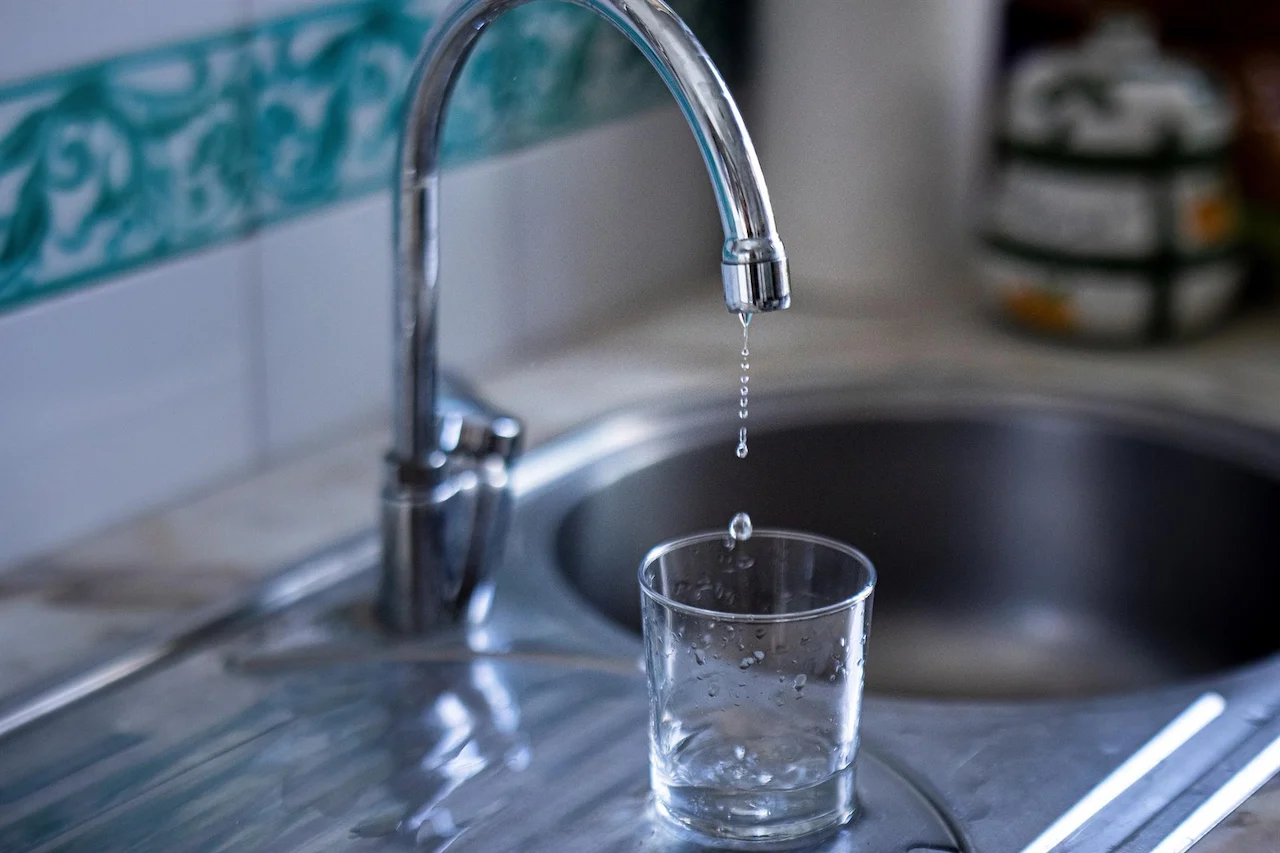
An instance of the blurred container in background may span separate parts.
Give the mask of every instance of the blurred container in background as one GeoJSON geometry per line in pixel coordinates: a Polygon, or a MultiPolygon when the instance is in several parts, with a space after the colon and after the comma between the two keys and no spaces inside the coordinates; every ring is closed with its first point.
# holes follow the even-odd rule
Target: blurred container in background
{"type": "Polygon", "coordinates": [[[1228,151],[1234,135],[1235,113],[1227,94],[1201,69],[1162,54],[1150,26],[1136,14],[1107,15],[1078,48],[1038,50],[1018,63],[1009,81],[997,142],[998,157],[983,234],[982,268],[988,303],[1006,319],[1035,331],[1105,342],[1155,341],[1201,332],[1223,317],[1238,293],[1243,275],[1239,244],[1241,218],[1228,151]]]}
{"type": "MultiPolygon", "coordinates": [[[[1239,243],[1242,283],[1228,289],[1228,299],[1218,312],[1273,299],[1280,281],[1280,5],[1268,0],[1221,0],[1211,3],[1181,0],[1009,0],[1004,7],[1001,25],[1001,75],[1012,82],[1027,65],[1054,47],[1075,51],[1104,16],[1139,13],[1157,38],[1166,71],[1180,69],[1213,83],[1237,117],[1222,167],[1229,165],[1235,199],[1224,205],[1213,201],[1193,206],[1192,218],[1200,228],[1226,227],[1230,209],[1238,215],[1234,230],[1239,243]]],[[[1082,320],[1066,294],[1079,291],[1061,286],[1049,296],[1013,297],[990,292],[1000,313],[1040,329],[1073,335],[1096,319],[1096,313],[1082,320]]],[[[1138,339],[1130,336],[1130,326],[1111,313],[1110,327],[1097,330],[1105,340],[1144,340],[1181,335],[1214,326],[1206,289],[1189,325],[1179,325],[1177,317],[1158,310],[1138,339]]],[[[1130,221],[1112,209],[1093,220],[1098,227],[1105,222],[1130,221]]],[[[995,146],[1000,164],[1007,165],[1007,146],[995,146]]],[[[1005,171],[998,165],[992,169],[1003,177],[1005,171]]],[[[1172,286],[1161,297],[1174,297],[1172,286]]],[[[1009,83],[1009,98],[1017,83],[1009,83]]]]}

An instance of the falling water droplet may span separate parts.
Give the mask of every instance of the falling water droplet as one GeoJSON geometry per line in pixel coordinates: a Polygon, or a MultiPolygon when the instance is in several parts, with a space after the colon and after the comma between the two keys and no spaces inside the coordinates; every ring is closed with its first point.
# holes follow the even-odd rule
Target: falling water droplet
{"type": "MultiPolygon", "coordinates": [[[[729,525],[729,534],[732,539],[740,542],[748,540],[752,537],[753,527],[750,516],[744,512],[738,512],[732,519],[729,525]]],[[[739,455],[745,455],[745,451],[739,455]]]]}
{"type": "Polygon", "coordinates": [[[764,660],[765,656],[765,652],[757,650],[752,653],[756,661],[760,661],[764,660]]]}
{"type": "Polygon", "coordinates": [[[747,458],[749,451],[747,446],[744,441],[738,445],[736,449],[736,454],[738,458],[747,458]]]}
{"type": "Polygon", "coordinates": [[[803,673],[796,676],[793,683],[794,689],[797,691],[802,691],[807,681],[807,676],[803,673]]]}

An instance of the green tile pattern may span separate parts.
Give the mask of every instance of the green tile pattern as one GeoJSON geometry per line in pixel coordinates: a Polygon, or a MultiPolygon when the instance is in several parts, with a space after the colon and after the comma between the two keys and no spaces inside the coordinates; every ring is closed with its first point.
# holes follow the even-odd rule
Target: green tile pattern
{"type": "MultiPolygon", "coordinates": [[[[268,224],[390,186],[402,95],[419,45],[445,0],[366,0],[321,8],[202,39],[124,56],[0,88],[0,313],[91,284],[123,271],[247,235],[268,224]]],[[[662,82],[643,56],[602,20],[585,10],[557,0],[537,0],[497,20],[469,59],[451,102],[444,138],[446,163],[454,164],[511,151],[646,109],[667,98],[662,82]]],[[[728,73],[736,67],[741,40],[734,23],[737,4],[718,0],[678,0],[673,4],[728,73]]]]}

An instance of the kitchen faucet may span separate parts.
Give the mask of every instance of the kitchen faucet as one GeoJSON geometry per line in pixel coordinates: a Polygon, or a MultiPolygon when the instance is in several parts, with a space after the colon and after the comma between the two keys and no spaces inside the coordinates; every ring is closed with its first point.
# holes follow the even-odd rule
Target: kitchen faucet
{"type": "MultiPolygon", "coordinates": [[[[461,0],[445,11],[426,39],[411,81],[398,159],[395,234],[393,445],[386,458],[382,505],[383,571],[378,605],[383,623],[397,633],[422,634],[448,627],[476,614],[489,567],[500,550],[508,513],[508,473],[520,446],[520,426],[515,420],[475,406],[465,412],[437,411],[436,289],[439,270],[439,161],[445,108],[458,73],[485,28],[505,12],[528,0],[461,0]]],[[[776,232],[768,192],[750,139],[724,81],[695,36],[662,0],[567,0],[601,15],[620,31],[650,60],[676,99],[701,149],[716,198],[725,238],[720,261],[726,308],[745,314],[786,309],[790,301],[786,253],[776,232]]]]}

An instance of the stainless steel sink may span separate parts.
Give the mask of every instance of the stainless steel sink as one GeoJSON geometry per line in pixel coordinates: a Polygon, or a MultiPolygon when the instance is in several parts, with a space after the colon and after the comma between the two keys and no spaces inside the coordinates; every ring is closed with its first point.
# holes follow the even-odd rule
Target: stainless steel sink
{"type": "Polygon", "coordinates": [[[567,511],[556,533],[555,556],[577,593],[620,626],[639,632],[635,569],[648,547],[674,535],[726,526],[733,513],[745,509],[757,524],[815,531],[854,543],[871,556],[879,571],[868,671],[870,691],[933,697],[1050,697],[1137,689],[1211,673],[1258,659],[1280,649],[1280,456],[1275,442],[1240,428],[1164,412],[995,394],[864,389],[798,395],[754,402],[749,457],[741,461],[733,453],[735,422],[726,406],[675,415],[648,451],[638,448],[567,511]]]}
{"type": "Polygon", "coordinates": [[[743,508],[763,524],[807,527],[858,542],[880,566],[859,766],[860,819],[813,853],[893,852],[1180,853],[1280,768],[1280,634],[1273,624],[1280,550],[1280,440],[1273,434],[1168,412],[970,389],[887,386],[783,395],[753,403],[751,455],[737,460],[732,406],[703,398],[632,409],[573,432],[530,453],[516,469],[514,536],[497,577],[490,619],[460,634],[408,642],[380,633],[370,615],[380,547],[372,531],[303,561],[248,595],[33,693],[0,704],[0,850],[373,850],[690,853],[694,848],[657,830],[646,807],[645,689],[638,668],[636,565],[644,550],[659,539],[722,523],[743,508]]]}

